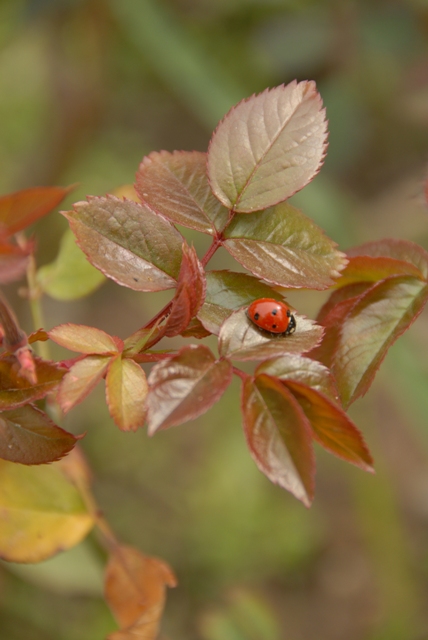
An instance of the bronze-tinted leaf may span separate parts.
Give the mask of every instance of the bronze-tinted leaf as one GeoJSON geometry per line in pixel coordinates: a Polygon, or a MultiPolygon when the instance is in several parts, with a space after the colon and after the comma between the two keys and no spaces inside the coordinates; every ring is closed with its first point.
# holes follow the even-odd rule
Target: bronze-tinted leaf
{"type": "Polygon", "coordinates": [[[24,405],[13,410],[0,412],[0,458],[14,462],[18,462],[22,464],[33,465],[51,462],[59,459],[68,453],[74,446],[78,438],[57,426],[44,412],[31,405],[24,405]]]}
{"type": "Polygon", "coordinates": [[[120,546],[111,554],[107,567],[105,577],[105,597],[120,626],[122,631],[111,634],[108,639],[125,638],[135,638],[135,640],[157,640],[159,627],[166,599],[166,587],[175,587],[177,583],[175,576],[170,567],[164,562],[157,558],[143,555],[139,550],[129,546],[120,546]]]}
{"type": "Polygon", "coordinates": [[[94,525],[93,517],[89,514],[77,489],[61,472],[61,462],[38,466],[28,466],[0,460],[0,510],[2,514],[2,523],[0,529],[0,557],[11,562],[39,562],[76,545],[84,538],[94,525]]]}
{"type": "Polygon", "coordinates": [[[148,390],[146,375],[139,365],[130,359],[123,358],[117,358],[110,362],[106,378],[106,394],[108,407],[111,415],[118,427],[124,431],[135,430],[139,427],[143,426],[146,411],[145,406],[145,401],[147,396],[148,390]]]}
{"type": "Polygon", "coordinates": [[[227,360],[216,361],[215,357],[208,348],[202,345],[191,345],[180,350],[177,355],[154,366],[149,376],[148,415],[149,434],[153,434],[158,430],[175,426],[194,419],[208,410],[223,394],[230,382],[232,374],[232,367],[227,360]]]}
{"type": "Polygon", "coordinates": [[[206,233],[213,235],[224,227],[228,220],[228,212],[213,195],[207,178],[206,165],[207,159],[205,153],[184,151],[169,153],[165,151],[152,153],[143,159],[136,176],[136,189],[142,201],[155,211],[175,223],[206,233]]]}
{"type": "Polygon", "coordinates": [[[48,332],[50,339],[62,346],[72,351],[88,354],[114,354],[119,352],[119,347],[121,342],[118,338],[114,337],[99,329],[89,326],[67,323],[55,327],[48,332]]]}
{"type": "Polygon", "coordinates": [[[69,194],[73,187],[64,188],[58,187],[35,187],[6,195],[0,198],[0,234],[11,235],[16,233],[24,229],[57,207],[64,198],[69,194]]]}
{"type": "Polygon", "coordinates": [[[311,425],[314,437],[326,450],[366,471],[373,472],[373,460],[365,442],[360,432],[352,421],[340,407],[319,391],[303,383],[290,379],[283,382],[289,388],[301,406],[311,425]]]}
{"type": "Polygon", "coordinates": [[[337,250],[335,243],[326,236],[323,231],[297,209],[286,202],[269,209],[246,215],[241,214],[234,217],[224,234],[225,238],[223,245],[227,250],[239,263],[258,277],[284,287],[293,288],[325,289],[333,285],[347,261],[346,256],[337,250]]]}
{"type": "Polygon", "coordinates": [[[292,335],[284,336],[280,334],[273,336],[256,328],[248,318],[245,308],[232,313],[222,326],[219,335],[219,351],[222,356],[241,361],[250,360],[266,360],[287,354],[301,354],[309,351],[320,343],[323,333],[322,327],[305,317],[296,315],[297,330],[292,335]]]}
{"type": "Polygon", "coordinates": [[[400,275],[408,275],[423,280],[424,278],[420,270],[411,263],[389,257],[378,256],[380,257],[364,256],[350,256],[348,264],[341,274],[335,286],[342,287],[351,284],[365,282],[372,283],[377,282],[388,277],[400,275]]]}
{"type": "Polygon", "coordinates": [[[58,392],[57,399],[64,413],[68,412],[77,404],[83,401],[95,387],[104,376],[111,360],[113,356],[99,355],[90,355],[74,363],[64,377],[58,392]]]}
{"type": "Polygon", "coordinates": [[[249,304],[256,299],[266,297],[273,298],[279,301],[283,301],[284,297],[267,284],[248,274],[223,270],[218,271],[207,271],[206,276],[207,288],[205,301],[198,313],[198,317],[206,329],[211,333],[218,334],[221,326],[231,312],[249,304]]]}
{"type": "Polygon", "coordinates": [[[288,355],[263,362],[256,368],[255,374],[259,374],[264,373],[280,379],[284,381],[291,380],[304,384],[336,401],[338,398],[338,393],[334,379],[328,368],[315,360],[295,354],[288,355]]]}
{"type": "Polygon", "coordinates": [[[368,390],[376,372],[391,345],[412,323],[422,310],[428,298],[428,285],[410,276],[399,276],[383,280],[366,291],[351,308],[342,320],[341,328],[338,334],[332,358],[332,371],[336,379],[344,407],[348,405],[368,390]]]}
{"type": "Polygon", "coordinates": [[[35,374],[37,381],[34,385],[27,379],[19,374],[20,366],[16,359],[13,355],[3,355],[0,359],[0,410],[9,410],[40,399],[57,388],[66,371],[55,363],[49,361],[45,361],[33,355],[33,359],[35,366],[35,374]]]}
{"type": "Polygon", "coordinates": [[[389,238],[363,244],[348,250],[347,253],[350,257],[358,256],[387,257],[397,260],[413,264],[420,272],[425,280],[428,278],[428,252],[423,249],[420,245],[407,240],[395,239],[389,238]]]}
{"type": "Polygon", "coordinates": [[[242,212],[249,212],[264,209],[288,198],[305,186],[319,171],[326,151],[327,126],[321,100],[313,81],[298,82],[294,81],[286,86],[280,86],[244,100],[232,109],[219,124],[211,140],[208,155],[208,174],[214,194],[227,208],[242,212]]]}
{"type": "Polygon", "coordinates": [[[183,239],[177,230],[165,219],[151,211],[148,207],[129,200],[122,200],[113,196],[89,198],[88,202],[79,202],[74,205],[74,211],[64,212],[80,247],[94,266],[118,283],[139,291],[155,291],[173,288],[179,273],[181,261],[183,239]]]}
{"type": "Polygon", "coordinates": [[[261,374],[254,380],[249,378],[243,383],[242,408],[245,435],[250,452],[258,467],[271,481],[287,490],[309,507],[313,499],[314,491],[315,462],[312,444],[311,426],[303,411],[291,392],[279,381],[265,374],[261,374]]]}

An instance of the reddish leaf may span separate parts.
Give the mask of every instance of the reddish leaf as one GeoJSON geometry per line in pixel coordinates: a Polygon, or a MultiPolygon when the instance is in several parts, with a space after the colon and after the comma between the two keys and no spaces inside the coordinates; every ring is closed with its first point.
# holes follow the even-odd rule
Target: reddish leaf
{"type": "Polygon", "coordinates": [[[167,336],[171,337],[179,334],[186,329],[191,319],[195,317],[204,300],[206,287],[204,269],[198,259],[194,249],[183,242],[183,255],[180,272],[178,278],[176,294],[172,302],[171,312],[167,319],[164,329],[162,333],[167,336]]]}
{"type": "Polygon", "coordinates": [[[119,428],[124,431],[135,430],[139,427],[143,426],[146,412],[145,405],[148,389],[146,375],[139,365],[132,360],[128,359],[117,358],[112,360],[109,366],[106,378],[106,396],[110,414],[119,428]]]}
{"type": "Polygon", "coordinates": [[[19,374],[20,366],[13,355],[3,355],[0,359],[0,410],[9,410],[45,397],[49,393],[55,390],[59,384],[66,371],[53,362],[45,361],[33,356],[35,367],[36,384],[32,384],[29,380],[19,374]]]}
{"type": "Polygon", "coordinates": [[[103,331],[93,327],[69,323],[56,326],[48,332],[49,337],[58,344],[72,351],[88,354],[113,354],[118,353],[119,349],[123,347],[122,341],[115,337],[109,335],[103,331]]]}
{"type": "Polygon", "coordinates": [[[387,257],[356,256],[349,258],[348,264],[342,273],[337,283],[338,288],[351,284],[365,282],[377,282],[391,276],[402,275],[408,275],[417,278],[424,279],[421,271],[409,262],[387,257]]]}
{"type": "Polygon", "coordinates": [[[343,404],[347,406],[359,396],[364,395],[370,386],[377,370],[391,345],[412,323],[422,310],[428,298],[428,286],[419,280],[408,276],[398,276],[383,280],[366,291],[348,311],[342,319],[341,330],[336,335],[336,341],[332,358],[332,371],[337,381],[343,404]]]}
{"type": "Polygon", "coordinates": [[[287,490],[309,507],[313,499],[314,491],[315,462],[312,446],[311,426],[299,404],[290,392],[281,382],[263,373],[254,380],[249,378],[243,383],[242,408],[245,435],[250,452],[258,467],[271,481],[287,490]]]}
{"type": "Polygon", "coordinates": [[[59,187],[34,187],[0,197],[0,233],[7,235],[12,235],[24,229],[57,207],[60,203],[70,192],[74,187],[63,188],[59,187]]]}
{"type": "Polygon", "coordinates": [[[273,336],[256,328],[248,318],[245,309],[240,310],[232,313],[222,326],[219,335],[219,351],[222,356],[241,361],[250,360],[266,360],[286,354],[300,354],[311,350],[322,340],[323,328],[303,316],[295,316],[297,327],[294,334],[286,336],[279,335],[273,336]]]}
{"type": "Polygon", "coordinates": [[[21,278],[25,273],[27,269],[29,261],[29,257],[33,249],[33,244],[27,242],[25,247],[18,246],[0,241],[0,284],[7,284],[21,278]]]}
{"type": "Polygon", "coordinates": [[[112,357],[104,355],[90,355],[74,363],[64,377],[61,385],[59,389],[57,399],[64,413],[68,412],[77,404],[83,401],[95,387],[105,374],[112,357]]]}
{"type": "Polygon", "coordinates": [[[240,102],[221,121],[213,135],[208,152],[208,174],[214,194],[227,208],[242,212],[249,212],[264,209],[288,198],[311,181],[320,168],[326,151],[327,125],[321,99],[316,90],[315,83],[306,81],[298,83],[294,81],[286,86],[280,86],[240,102]]]}
{"type": "Polygon", "coordinates": [[[44,412],[30,405],[26,405],[13,410],[0,413],[0,457],[6,460],[23,464],[32,465],[56,461],[68,453],[74,446],[78,438],[54,424],[44,412]]]}
{"type": "Polygon", "coordinates": [[[348,250],[347,254],[352,257],[357,256],[387,257],[413,264],[421,273],[425,281],[428,277],[428,253],[419,245],[408,240],[388,239],[385,239],[367,243],[348,250]]]}
{"type": "Polygon", "coordinates": [[[323,231],[297,209],[286,202],[266,210],[246,215],[235,215],[225,232],[223,245],[227,250],[239,263],[258,277],[284,287],[293,288],[325,289],[331,286],[347,262],[345,255],[338,251],[334,242],[325,235],[323,231]]]}
{"type": "Polygon", "coordinates": [[[105,597],[119,624],[123,631],[114,633],[108,636],[112,640],[130,638],[138,640],[157,640],[159,626],[165,603],[166,595],[166,587],[175,587],[177,583],[175,576],[169,566],[162,561],[154,557],[145,556],[136,549],[128,546],[120,546],[112,554],[106,569],[105,582],[105,597]]]}
{"type": "Polygon", "coordinates": [[[175,223],[206,233],[213,235],[224,227],[228,220],[228,212],[213,195],[208,180],[206,172],[206,154],[199,152],[187,152],[183,151],[171,153],[163,151],[159,153],[152,153],[143,159],[137,174],[136,189],[142,201],[155,211],[175,223]]]}
{"type": "Polygon", "coordinates": [[[180,350],[178,354],[168,360],[154,366],[149,376],[148,415],[149,435],[153,434],[160,429],[166,429],[194,419],[208,410],[221,397],[231,381],[232,371],[230,363],[226,360],[217,361],[209,349],[202,345],[191,345],[180,350]]]}
{"type": "Polygon", "coordinates": [[[284,381],[292,380],[304,384],[336,401],[338,398],[338,393],[334,379],[329,369],[319,362],[299,355],[288,355],[286,356],[277,358],[263,362],[256,369],[256,375],[263,373],[280,379],[284,381]]]}
{"type": "MultiPolygon", "coordinates": [[[[351,310],[355,305],[359,298],[358,296],[342,300],[332,307],[326,315],[322,317],[322,324],[324,328],[324,333],[322,343],[306,354],[311,358],[318,360],[331,369],[333,361],[334,354],[339,338],[342,326],[351,310]]],[[[352,287],[355,285],[349,285],[352,287]]]]}
{"type": "Polygon", "coordinates": [[[182,236],[168,221],[152,212],[149,208],[129,200],[122,200],[110,195],[104,198],[96,197],[89,198],[88,202],[79,202],[74,205],[74,211],[65,212],[78,243],[87,256],[90,262],[107,276],[122,285],[138,291],[156,291],[173,288],[179,273],[182,253],[182,236]]]}
{"type": "Polygon", "coordinates": [[[326,302],[322,307],[317,316],[317,321],[324,326],[328,326],[330,324],[327,320],[327,316],[340,304],[353,300],[354,302],[373,286],[373,282],[358,282],[360,283],[349,284],[334,290],[326,302]]]}
{"type": "Polygon", "coordinates": [[[211,271],[206,273],[207,288],[205,301],[198,313],[198,317],[206,329],[210,332],[218,335],[221,326],[231,312],[251,303],[256,299],[266,297],[284,301],[284,297],[267,284],[248,274],[232,272],[227,270],[211,271]]]}
{"type": "Polygon", "coordinates": [[[366,471],[373,472],[373,460],[360,432],[343,410],[326,396],[303,383],[290,379],[283,382],[292,392],[302,408],[312,427],[315,440],[331,453],[353,464],[366,471]]]}

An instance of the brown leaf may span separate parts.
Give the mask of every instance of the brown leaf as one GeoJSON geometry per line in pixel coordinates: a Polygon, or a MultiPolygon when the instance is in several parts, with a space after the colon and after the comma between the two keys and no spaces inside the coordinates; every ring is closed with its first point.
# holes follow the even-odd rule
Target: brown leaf
{"type": "Polygon", "coordinates": [[[176,579],[170,567],[163,561],[154,557],[146,556],[136,549],[129,546],[120,546],[112,554],[106,569],[105,582],[105,597],[122,630],[109,635],[109,639],[156,640],[166,599],[166,587],[175,587],[177,583],[176,579]]]}
{"type": "Polygon", "coordinates": [[[34,384],[20,374],[20,366],[16,359],[13,355],[3,355],[0,359],[0,410],[8,410],[40,399],[44,397],[50,392],[57,388],[66,371],[57,364],[49,361],[45,361],[33,356],[35,367],[35,374],[37,382],[34,384]]]}
{"type": "Polygon", "coordinates": [[[29,465],[41,464],[56,461],[68,453],[75,445],[78,438],[57,426],[44,412],[31,405],[25,405],[10,411],[0,412],[0,455],[2,459],[29,465]]]}

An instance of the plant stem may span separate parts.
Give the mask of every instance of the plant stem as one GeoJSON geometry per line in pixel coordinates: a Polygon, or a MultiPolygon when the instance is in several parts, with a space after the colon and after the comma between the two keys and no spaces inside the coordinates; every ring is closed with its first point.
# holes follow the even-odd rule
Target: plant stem
{"type": "MultiPolygon", "coordinates": [[[[36,330],[44,327],[44,319],[40,300],[41,296],[39,288],[36,279],[36,265],[34,256],[32,253],[29,258],[29,262],[27,270],[28,295],[34,328],[36,330]]],[[[48,342],[39,342],[33,346],[39,356],[46,360],[50,360],[50,352],[48,342]]]]}

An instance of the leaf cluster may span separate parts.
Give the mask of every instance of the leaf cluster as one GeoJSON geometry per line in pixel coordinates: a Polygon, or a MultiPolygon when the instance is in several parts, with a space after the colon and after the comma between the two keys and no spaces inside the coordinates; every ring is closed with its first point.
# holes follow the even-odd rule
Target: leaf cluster
{"type": "Polygon", "coordinates": [[[123,340],[98,328],[68,323],[47,330],[41,327],[27,338],[6,300],[0,296],[0,319],[3,351],[0,357],[0,473],[1,479],[0,504],[9,521],[0,538],[0,554],[7,560],[22,562],[40,560],[80,541],[97,521],[107,541],[111,556],[106,575],[106,597],[121,627],[110,639],[156,638],[165,598],[165,586],[175,586],[175,578],[167,564],[118,543],[98,512],[89,491],[89,474],[75,447],[79,437],[65,431],[50,418],[52,405],[67,414],[104,379],[107,406],[114,421],[123,432],[147,426],[149,436],[204,415],[223,395],[235,374],[242,382],[240,402],[244,432],[250,454],[263,474],[309,507],[315,492],[314,440],[331,453],[371,473],[374,463],[360,431],[345,412],[351,403],[367,391],[389,347],[415,320],[428,300],[428,252],[411,242],[387,239],[356,247],[344,254],[312,221],[287,201],[315,177],[326,153],[327,131],[324,109],[313,82],[293,82],[242,101],[225,116],[214,132],[207,152],[153,152],[140,163],[131,197],[89,197],[63,213],[70,224],[55,262],[35,271],[34,241],[24,238],[21,231],[56,206],[70,189],[38,188],[0,198],[0,282],[15,281],[26,270],[31,298],[45,294],[67,301],[89,294],[107,278],[140,293],[173,290],[171,301],[148,322],[123,340]],[[284,302],[288,289],[332,290],[315,321],[293,310],[297,330],[291,335],[272,335],[253,325],[247,314],[247,305],[262,297],[284,302]],[[78,355],[59,362],[35,356],[29,345],[50,340],[78,355]],[[208,251],[200,258],[179,230],[181,226],[212,237],[208,251]],[[208,269],[209,261],[219,248],[225,249],[239,265],[236,271],[208,269]],[[192,337],[193,343],[177,349],[167,338],[192,337]],[[33,465],[61,461],[36,474],[33,465]],[[198,341],[215,336],[217,350],[198,341]],[[29,503],[36,515],[28,516],[29,503]]]}

